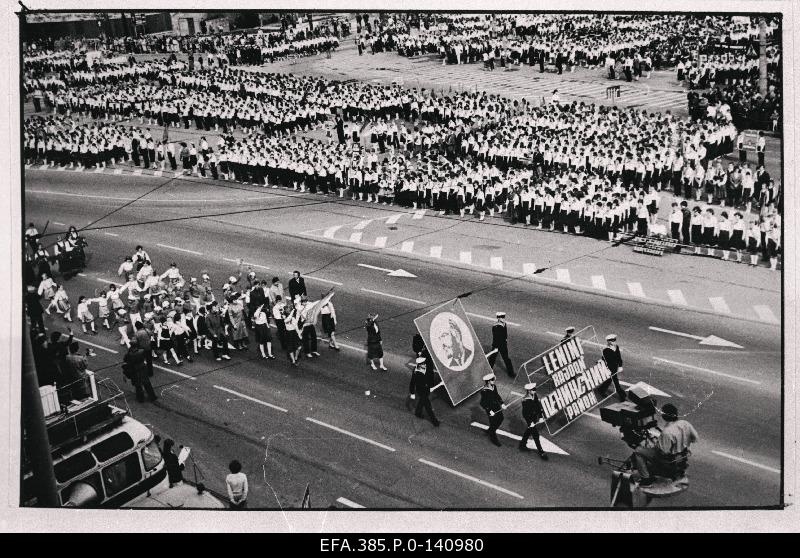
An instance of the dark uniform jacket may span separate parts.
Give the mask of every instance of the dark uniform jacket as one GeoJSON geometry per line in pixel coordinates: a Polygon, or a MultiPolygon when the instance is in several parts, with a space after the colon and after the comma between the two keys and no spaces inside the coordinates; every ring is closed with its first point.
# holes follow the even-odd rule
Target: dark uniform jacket
{"type": "Polygon", "coordinates": [[[497,347],[507,344],[507,326],[499,324],[495,324],[492,328],[492,343],[493,347],[497,347]]]}
{"type": "Polygon", "coordinates": [[[373,322],[369,322],[365,327],[367,331],[367,344],[377,343],[381,343],[382,339],[379,327],[373,322]]]}
{"type": "Polygon", "coordinates": [[[293,301],[296,295],[307,295],[305,283],[302,277],[296,279],[293,277],[289,281],[288,287],[290,295],[291,300],[293,301]]]}
{"type": "Polygon", "coordinates": [[[503,401],[497,390],[496,386],[494,387],[484,387],[481,391],[481,396],[480,405],[487,413],[491,411],[498,413],[502,411],[502,407],[503,401]]]}
{"type": "Polygon", "coordinates": [[[153,374],[147,370],[145,350],[137,346],[132,346],[128,351],[124,357],[124,361],[128,368],[127,376],[131,379],[134,385],[138,384],[143,378],[153,374]]]}
{"type": "Polygon", "coordinates": [[[623,363],[619,347],[618,346],[614,349],[607,347],[603,349],[603,357],[612,373],[616,373],[618,369],[623,363]]]}
{"type": "Polygon", "coordinates": [[[527,426],[534,424],[541,418],[544,416],[544,411],[537,394],[532,398],[525,397],[522,401],[522,414],[527,426]]]}

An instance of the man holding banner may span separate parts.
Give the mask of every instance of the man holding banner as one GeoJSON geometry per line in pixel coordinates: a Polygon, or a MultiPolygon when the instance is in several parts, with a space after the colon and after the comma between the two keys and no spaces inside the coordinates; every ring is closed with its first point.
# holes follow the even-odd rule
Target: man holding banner
{"type": "Polygon", "coordinates": [[[417,403],[415,411],[415,416],[419,418],[423,418],[422,411],[426,410],[430,419],[434,426],[438,427],[440,423],[433,411],[429,396],[430,394],[430,388],[429,377],[427,373],[427,359],[423,355],[416,358],[416,366],[414,372],[415,382],[414,382],[417,398],[417,403]]]}
{"type": "Polygon", "coordinates": [[[526,394],[522,401],[522,414],[527,426],[519,445],[520,451],[530,451],[527,447],[527,442],[529,437],[533,437],[534,442],[540,457],[545,461],[549,458],[542,448],[538,431],[536,426],[540,419],[543,419],[544,413],[541,403],[536,392],[536,383],[531,382],[525,385],[526,394]]]}
{"type": "Polygon", "coordinates": [[[485,410],[489,419],[489,423],[488,435],[493,444],[497,446],[502,446],[497,436],[496,431],[502,423],[504,419],[503,411],[506,407],[499,393],[495,384],[496,377],[492,372],[483,377],[485,384],[481,392],[480,406],[485,410]]]}

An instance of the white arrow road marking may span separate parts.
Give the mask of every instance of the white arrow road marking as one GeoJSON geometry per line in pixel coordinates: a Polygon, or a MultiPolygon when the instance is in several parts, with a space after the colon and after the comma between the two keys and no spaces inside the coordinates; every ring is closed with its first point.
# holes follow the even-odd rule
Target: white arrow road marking
{"type": "Polygon", "coordinates": [[[376,446],[391,452],[397,451],[391,447],[381,443],[345,430],[329,424],[310,417],[306,417],[307,421],[311,422],[330,429],[340,433],[376,446]]]}
{"type": "Polygon", "coordinates": [[[351,242],[356,243],[360,243],[362,237],[362,233],[360,232],[355,232],[350,235],[349,240],[351,242]]]}
{"type": "Polygon", "coordinates": [[[190,253],[195,255],[202,256],[203,254],[199,252],[187,249],[172,246],[159,243],[156,244],[156,245],[163,248],[171,249],[183,252],[190,253]]]}
{"type": "MultiPolygon", "coordinates": [[[[540,434],[540,441],[542,448],[545,452],[563,455],[569,455],[567,452],[540,434]]],[[[497,434],[510,438],[518,442],[522,441],[522,436],[518,435],[499,429],[498,428],[497,434]]],[[[489,426],[478,422],[472,422],[471,426],[479,428],[483,430],[488,430],[489,426]]],[[[535,444],[530,439],[527,444],[529,448],[535,448],[535,444]]]]}
{"type": "MultiPolygon", "coordinates": [[[[477,314],[470,312],[466,312],[467,315],[472,317],[489,321],[494,322],[498,319],[494,318],[477,314]]],[[[517,327],[521,324],[506,320],[506,324],[517,327]]]]}
{"type": "Polygon", "coordinates": [[[355,230],[362,230],[366,228],[372,221],[373,220],[362,220],[352,228],[355,230]]]}
{"type": "Polygon", "coordinates": [[[365,506],[356,503],[348,499],[343,497],[339,497],[336,501],[348,507],[352,508],[365,509],[365,506]]]}
{"type": "Polygon", "coordinates": [[[114,237],[118,237],[119,235],[119,234],[108,232],[104,232],[105,235],[114,237]]]}
{"type": "Polygon", "coordinates": [[[366,264],[359,263],[358,266],[370,269],[387,272],[387,276],[412,278],[416,278],[416,276],[402,269],[394,270],[366,264]]]}
{"type": "Polygon", "coordinates": [[[714,335],[705,336],[700,336],[676,331],[652,326],[648,326],[650,330],[698,340],[700,345],[716,346],[736,348],[740,349],[744,347],[721,338],[714,335]]]}
{"type": "Polygon", "coordinates": [[[442,246],[431,246],[430,249],[430,256],[434,258],[441,258],[442,252],[442,246]]]}
{"type": "Polygon", "coordinates": [[[471,252],[467,251],[461,251],[459,254],[459,259],[460,263],[469,264],[473,263],[472,262],[472,256],[471,252]]]}
{"type": "Polygon", "coordinates": [[[503,268],[503,261],[502,257],[491,257],[490,260],[490,268],[493,269],[498,270],[502,270],[503,268]]]}
{"type": "Polygon", "coordinates": [[[364,288],[361,288],[361,291],[367,292],[373,294],[378,295],[414,303],[422,305],[427,305],[428,303],[419,300],[408,298],[401,296],[382,292],[368,289],[364,288]]]}
{"type": "Polygon", "coordinates": [[[641,298],[646,298],[641,283],[635,282],[628,282],[627,284],[629,292],[633,296],[641,298]]]}
{"type": "Polygon", "coordinates": [[[605,280],[603,275],[594,275],[591,276],[592,286],[596,289],[603,290],[607,289],[605,280]]]}
{"type": "Polygon", "coordinates": [[[730,309],[727,304],[723,297],[710,297],[709,301],[714,310],[721,313],[729,314],[731,313],[730,309]]]}
{"type": "Polygon", "coordinates": [[[653,357],[654,361],[672,365],[677,367],[681,367],[724,377],[739,381],[745,382],[756,385],[760,385],[761,382],[747,378],[728,374],[679,362],[669,360],[657,357],[653,357]]]}
{"type": "Polygon", "coordinates": [[[386,221],[386,224],[396,224],[399,220],[401,218],[405,215],[408,215],[405,213],[399,213],[389,217],[386,221]]]}
{"type": "Polygon", "coordinates": [[[558,268],[556,271],[556,279],[561,282],[567,283],[571,283],[570,273],[568,269],[558,268]]]}
{"type": "Polygon", "coordinates": [[[780,322],[779,320],[769,307],[764,305],[756,305],[753,307],[760,320],[768,323],[779,324],[780,322]]]}
{"type": "Polygon", "coordinates": [[[386,246],[387,241],[387,237],[385,236],[380,236],[375,239],[375,244],[374,242],[375,247],[382,248],[386,246]]]}
{"type": "Polygon", "coordinates": [[[686,306],[687,302],[681,290],[667,290],[668,297],[672,303],[684,306],[686,306]]]}
{"type": "Polygon", "coordinates": [[[417,460],[422,463],[457,476],[474,482],[519,499],[525,499],[522,495],[485,481],[438,464],[421,458],[417,460]]]}
{"type": "Polygon", "coordinates": [[[720,456],[739,462],[743,463],[759,468],[778,474],[780,474],[782,470],[774,468],[740,457],[723,452],[714,450],[710,453],[720,456]]]}
{"type": "Polygon", "coordinates": [[[537,269],[536,265],[537,264],[528,262],[529,263],[523,263],[523,274],[526,275],[530,276],[534,275],[537,269]]]}
{"type": "Polygon", "coordinates": [[[323,236],[325,238],[332,239],[335,235],[338,230],[342,228],[342,225],[336,225],[338,226],[334,226],[330,227],[324,231],[323,236]]]}
{"type": "Polygon", "coordinates": [[[226,388],[222,386],[214,385],[213,388],[223,391],[241,398],[258,404],[267,407],[286,413],[288,410],[284,408],[271,404],[230,389],[226,388]]]}
{"type": "Polygon", "coordinates": [[[401,251],[404,252],[409,253],[413,252],[414,245],[414,241],[404,241],[401,246],[401,251]]]}
{"type": "Polygon", "coordinates": [[[643,389],[650,395],[661,397],[671,397],[670,395],[644,382],[640,381],[635,384],[621,380],[618,380],[620,384],[627,387],[639,387],[643,389]]]}

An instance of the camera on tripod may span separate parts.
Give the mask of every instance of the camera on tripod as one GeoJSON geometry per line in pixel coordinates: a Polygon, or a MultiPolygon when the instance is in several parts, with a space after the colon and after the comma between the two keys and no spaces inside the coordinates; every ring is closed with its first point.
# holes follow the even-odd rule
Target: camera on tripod
{"type": "Polygon", "coordinates": [[[626,391],[627,399],[623,402],[616,403],[600,409],[601,420],[620,429],[623,439],[631,448],[635,448],[645,439],[649,437],[649,429],[657,426],[656,413],[656,401],[648,394],[646,390],[638,386],[633,386],[626,391]]]}

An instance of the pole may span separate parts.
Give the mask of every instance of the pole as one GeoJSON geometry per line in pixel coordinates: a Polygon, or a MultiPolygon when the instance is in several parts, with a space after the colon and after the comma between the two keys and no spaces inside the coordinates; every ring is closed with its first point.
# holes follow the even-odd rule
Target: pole
{"type": "Polygon", "coordinates": [[[23,442],[32,467],[35,493],[38,507],[60,507],[49,442],[40,395],[37,375],[29,335],[29,329],[26,322],[23,326],[23,358],[21,412],[24,430],[23,442]]]}
{"type": "Polygon", "coordinates": [[[767,68],[766,45],[766,21],[762,16],[759,21],[759,91],[762,97],[767,96],[767,68]]]}

